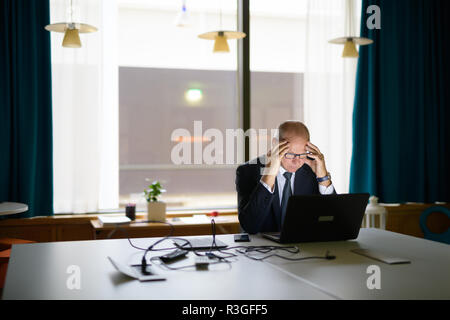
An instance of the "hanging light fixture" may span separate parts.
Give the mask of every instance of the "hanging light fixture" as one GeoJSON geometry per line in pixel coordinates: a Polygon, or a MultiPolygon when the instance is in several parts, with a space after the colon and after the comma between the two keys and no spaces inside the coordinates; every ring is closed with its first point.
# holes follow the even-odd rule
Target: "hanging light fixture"
{"type": "Polygon", "coordinates": [[[329,43],[336,44],[343,44],[344,46],[342,57],[347,58],[356,58],[359,56],[358,52],[356,48],[356,44],[360,45],[368,45],[374,42],[368,38],[351,36],[354,34],[353,25],[353,0],[346,0],[345,25],[346,32],[347,36],[329,40],[329,43]]]}
{"type": "Polygon", "coordinates": [[[70,22],[66,22],[60,23],[50,24],[44,27],[46,30],[52,32],[59,32],[64,33],[64,36],[62,44],[63,47],[76,48],[81,48],[81,43],[79,33],[87,33],[96,32],[97,28],[91,25],[81,23],[77,23],[73,22],[73,9],[72,0],[70,0],[70,22]]]}
{"type": "Polygon", "coordinates": [[[214,40],[214,46],[213,53],[220,52],[229,52],[229,48],[227,40],[230,39],[241,39],[247,36],[245,33],[237,31],[224,31],[222,25],[222,10],[220,6],[220,26],[219,31],[213,31],[204,33],[197,36],[202,39],[209,40],[214,40]]]}
{"type": "Polygon", "coordinates": [[[183,0],[182,3],[182,8],[181,12],[179,12],[174,22],[177,27],[185,27],[189,26],[189,14],[187,13],[186,4],[186,0],[183,0]]]}

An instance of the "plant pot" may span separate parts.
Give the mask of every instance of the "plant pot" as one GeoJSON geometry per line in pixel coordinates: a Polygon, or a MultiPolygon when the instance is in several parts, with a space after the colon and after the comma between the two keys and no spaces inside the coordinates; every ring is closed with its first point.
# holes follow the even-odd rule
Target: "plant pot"
{"type": "Polygon", "coordinates": [[[148,220],[153,221],[158,221],[165,222],[166,218],[166,204],[167,203],[158,201],[156,202],[147,202],[147,204],[148,220]]]}

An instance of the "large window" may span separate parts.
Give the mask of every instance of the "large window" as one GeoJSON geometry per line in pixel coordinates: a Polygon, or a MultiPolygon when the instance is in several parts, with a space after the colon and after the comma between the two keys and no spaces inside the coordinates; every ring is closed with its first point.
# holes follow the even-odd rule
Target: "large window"
{"type": "MultiPolygon", "coordinates": [[[[210,31],[237,30],[239,0],[200,0],[74,0],[74,18],[98,27],[98,32],[81,36],[82,48],[63,48],[61,44],[63,35],[52,33],[52,66],[54,141],[54,206],[57,213],[76,213],[110,211],[131,202],[137,203],[139,209],[145,209],[143,191],[153,180],[159,180],[167,191],[162,197],[170,210],[194,208],[236,208],[235,169],[243,160],[244,147],[238,131],[250,122],[250,159],[262,154],[269,148],[273,131],[285,119],[303,120],[308,126],[316,143],[327,156],[327,167],[332,173],[338,190],[346,191],[351,145],[351,118],[356,60],[345,60],[340,57],[341,47],[330,45],[327,41],[344,33],[344,0],[281,0],[276,2],[269,0],[250,1],[250,106],[246,105],[247,84],[237,83],[241,76],[246,80],[248,69],[238,74],[237,40],[229,40],[229,53],[213,53],[213,41],[200,39],[197,35],[210,31]],[[184,3],[188,26],[181,27],[176,24],[184,3]]],[[[51,0],[52,23],[69,20],[71,2],[51,0]]]]}
{"type": "MultiPolygon", "coordinates": [[[[203,132],[211,128],[219,129],[225,138],[225,130],[240,128],[237,89],[237,58],[236,41],[229,41],[230,52],[226,54],[214,54],[212,50],[213,42],[198,39],[197,35],[206,31],[218,30],[221,10],[224,30],[236,30],[237,1],[188,1],[186,9],[190,26],[181,28],[175,25],[176,18],[181,9],[182,1],[125,1],[119,1],[119,81],[120,185],[121,204],[131,201],[143,204],[141,194],[144,187],[153,180],[160,180],[168,191],[163,197],[170,208],[204,207],[236,207],[236,197],[234,181],[237,158],[234,164],[174,164],[170,152],[179,141],[170,137],[175,130],[183,127],[191,133],[192,144],[202,141],[202,146],[206,147],[211,141],[202,135],[194,135],[194,122],[201,121],[203,132]]],[[[303,50],[306,2],[283,1],[283,5],[274,6],[271,1],[252,1],[250,9],[251,51],[251,127],[258,130],[258,147],[262,146],[261,139],[269,145],[271,133],[283,119],[303,119],[303,74],[304,54],[303,50]]],[[[258,155],[266,149],[251,146],[252,156],[258,155]]]]}
{"type": "Polygon", "coordinates": [[[213,41],[199,39],[198,34],[219,29],[221,9],[223,28],[236,31],[237,1],[187,1],[186,8],[189,26],[177,27],[175,21],[182,8],[182,1],[151,0],[133,1],[119,1],[119,135],[120,165],[119,185],[121,206],[130,201],[143,205],[142,191],[152,180],[159,180],[167,191],[162,198],[168,205],[168,209],[201,207],[205,208],[236,207],[234,178],[236,164],[197,162],[194,158],[194,149],[200,145],[203,150],[214,141],[203,134],[209,129],[217,129],[225,135],[226,129],[238,129],[237,64],[236,41],[229,41],[230,53],[213,53],[213,41]],[[173,148],[185,141],[191,150],[191,163],[177,163],[173,158],[173,148]],[[181,130],[190,134],[174,135],[174,131],[181,130]]]}

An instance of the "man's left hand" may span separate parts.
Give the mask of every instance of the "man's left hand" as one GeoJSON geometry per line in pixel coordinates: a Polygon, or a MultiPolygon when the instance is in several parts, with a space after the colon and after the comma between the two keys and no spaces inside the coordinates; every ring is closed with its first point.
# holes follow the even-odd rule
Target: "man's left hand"
{"type": "MultiPolygon", "coordinates": [[[[314,159],[315,159],[315,165],[311,166],[317,177],[320,178],[325,176],[328,174],[325,163],[324,155],[321,153],[319,148],[310,142],[308,142],[306,146],[306,150],[310,152],[312,152],[307,156],[314,159]]],[[[327,186],[331,184],[331,180],[328,180],[321,183],[319,183],[327,186]]]]}

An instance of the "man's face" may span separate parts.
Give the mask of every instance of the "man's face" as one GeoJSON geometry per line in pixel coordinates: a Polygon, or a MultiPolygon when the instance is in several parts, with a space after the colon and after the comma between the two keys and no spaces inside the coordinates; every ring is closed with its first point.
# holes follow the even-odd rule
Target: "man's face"
{"type": "MultiPolygon", "coordinates": [[[[287,152],[289,153],[300,154],[307,152],[306,148],[307,140],[303,137],[296,136],[292,135],[286,135],[283,140],[287,140],[289,144],[289,148],[287,152]]],[[[286,157],[282,157],[281,164],[286,171],[294,173],[304,164],[306,159],[299,159],[299,157],[295,157],[294,159],[287,159],[286,157]]]]}

